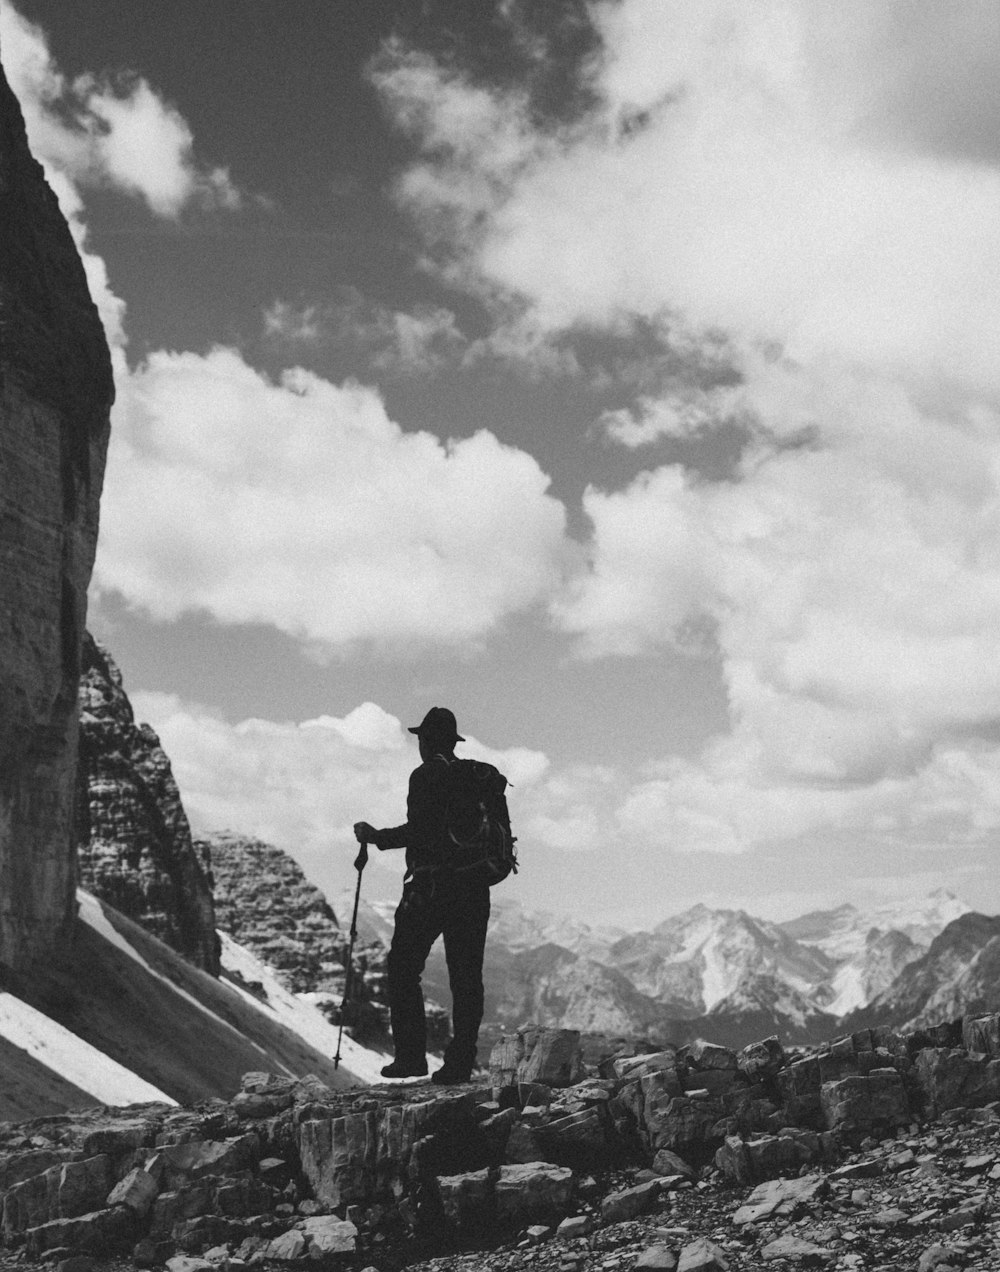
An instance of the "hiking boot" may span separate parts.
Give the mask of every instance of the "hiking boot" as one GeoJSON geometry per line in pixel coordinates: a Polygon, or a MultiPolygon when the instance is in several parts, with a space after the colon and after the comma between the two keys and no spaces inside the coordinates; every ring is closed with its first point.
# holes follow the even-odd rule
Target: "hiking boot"
{"type": "Polygon", "coordinates": [[[439,1085],[445,1085],[467,1083],[471,1081],[472,1065],[463,1066],[451,1063],[447,1061],[430,1077],[432,1082],[439,1085]]]}
{"type": "Polygon", "coordinates": [[[386,1078],[395,1079],[426,1076],[428,1071],[426,1060],[410,1062],[401,1061],[397,1059],[381,1069],[381,1075],[386,1078]]]}

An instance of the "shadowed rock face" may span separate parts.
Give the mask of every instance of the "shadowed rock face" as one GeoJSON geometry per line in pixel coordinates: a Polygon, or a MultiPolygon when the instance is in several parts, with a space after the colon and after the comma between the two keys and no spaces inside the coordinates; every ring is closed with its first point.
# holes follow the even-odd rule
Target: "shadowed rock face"
{"type": "Polygon", "coordinates": [[[0,71],[0,579],[0,962],[19,968],[59,945],[73,911],[75,878],[73,811],[77,740],[76,704],[81,640],[86,619],[86,593],[94,560],[100,495],[114,390],[109,351],[72,236],[39,164],[30,155],[19,105],[0,71]]]}
{"type": "Polygon", "coordinates": [[[171,766],[155,732],[146,724],[137,724],[118,669],[109,654],[87,633],[84,638],[80,692],[80,787],[77,805],[80,884],[131,918],[196,965],[216,976],[220,970],[209,856],[196,850],[171,766]]]}

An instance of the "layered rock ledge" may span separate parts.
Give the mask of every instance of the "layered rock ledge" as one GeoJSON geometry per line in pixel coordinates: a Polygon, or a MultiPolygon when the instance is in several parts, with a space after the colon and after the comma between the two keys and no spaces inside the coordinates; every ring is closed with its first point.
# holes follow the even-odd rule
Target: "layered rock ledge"
{"type": "Polygon", "coordinates": [[[583,1072],[574,1033],[527,1027],[495,1047],[489,1083],[439,1089],[428,1083],[335,1093],[318,1081],[249,1073],[236,1097],[185,1110],[148,1106],[119,1111],[105,1109],[0,1128],[0,1184],[4,1242],[33,1259],[130,1252],[137,1265],[188,1269],[316,1261],[388,1272],[427,1255],[469,1250],[468,1267],[519,1267],[527,1250],[539,1267],[586,1268],[602,1253],[627,1248],[629,1263],[613,1257],[600,1266],[748,1270],[774,1261],[839,1268],[914,1267],[929,1249],[945,1253],[920,1266],[995,1268],[1000,1248],[996,1206],[1000,1175],[1000,1015],[944,1024],[928,1035],[854,1034],[807,1054],[786,1054],[773,1038],[735,1053],[708,1044],[646,1055],[611,1055],[595,1071],[583,1072]],[[867,1257],[875,1246],[889,1253],[878,1262],[867,1257]]]}

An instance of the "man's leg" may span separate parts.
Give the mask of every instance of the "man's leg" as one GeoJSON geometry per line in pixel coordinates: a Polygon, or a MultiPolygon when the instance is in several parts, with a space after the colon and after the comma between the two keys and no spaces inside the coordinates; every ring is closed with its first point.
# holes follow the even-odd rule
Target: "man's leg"
{"type": "Polygon", "coordinates": [[[475,1064],[478,1033],[484,1011],[484,994],[482,973],[487,928],[490,911],[490,888],[485,883],[480,887],[465,886],[462,891],[449,899],[443,925],[444,943],[453,1003],[452,1020],[452,1039],[445,1052],[445,1072],[467,1076],[475,1064]]]}
{"type": "Polygon", "coordinates": [[[429,896],[411,883],[404,886],[403,896],[395,914],[395,926],[387,962],[389,1003],[396,1065],[401,1069],[426,1070],[426,1028],[421,976],[430,950],[441,931],[438,908],[429,896]]]}

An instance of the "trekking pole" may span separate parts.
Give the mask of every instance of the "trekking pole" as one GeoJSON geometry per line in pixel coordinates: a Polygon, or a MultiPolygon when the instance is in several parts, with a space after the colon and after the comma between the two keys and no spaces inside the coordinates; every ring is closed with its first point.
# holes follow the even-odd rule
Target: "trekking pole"
{"type": "Polygon", "coordinates": [[[353,951],[357,933],[357,919],[363,870],[368,860],[368,843],[362,840],[359,852],[354,862],[354,866],[357,871],[357,883],[354,902],[345,975],[345,988],[341,1006],[337,1048],[334,1058],[334,1069],[339,1068],[345,1012],[353,981],[353,951]]]}

